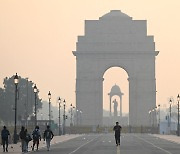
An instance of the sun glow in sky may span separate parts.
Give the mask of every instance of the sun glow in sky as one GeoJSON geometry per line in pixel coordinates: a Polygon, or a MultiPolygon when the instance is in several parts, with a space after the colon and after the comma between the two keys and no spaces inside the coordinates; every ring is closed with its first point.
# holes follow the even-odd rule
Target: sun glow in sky
{"type": "MultiPolygon", "coordinates": [[[[48,99],[48,91],[51,90],[53,105],[56,105],[56,100],[58,96],[66,98],[68,104],[73,103],[75,106],[75,90],[76,68],[76,59],[71,52],[76,50],[77,35],[84,35],[84,20],[96,20],[103,15],[107,13],[111,10],[120,10],[130,16],[135,20],[147,20],[147,25],[148,35],[154,35],[156,50],[160,52],[156,59],[156,74],[157,96],[157,104],[167,104],[169,97],[173,96],[175,101],[178,93],[180,93],[180,75],[179,71],[180,63],[180,51],[179,47],[180,35],[180,0],[174,0],[169,1],[163,0],[79,0],[33,0],[29,1],[19,0],[0,0],[0,71],[0,85],[3,86],[3,80],[6,76],[9,77],[17,73],[25,78],[27,77],[34,82],[35,82],[40,90],[40,96],[44,100],[48,99]]],[[[117,72],[116,69],[110,69],[105,73],[104,102],[104,108],[109,110],[109,98],[107,94],[115,83],[119,82],[122,91],[128,93],[127,89],[128,87],[126,80],[127,74],[120,71],[117,72]],[[120,82],[118,72],[122,77],[123,81],[120,82]]],[[[123,112],[128,112],[128,94],[124,98],[123,112]]]]}

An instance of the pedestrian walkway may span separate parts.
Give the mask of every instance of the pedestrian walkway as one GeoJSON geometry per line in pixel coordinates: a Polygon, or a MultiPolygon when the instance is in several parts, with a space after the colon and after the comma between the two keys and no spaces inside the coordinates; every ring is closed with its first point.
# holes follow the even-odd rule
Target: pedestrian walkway
{"type": "Polygon", "coordinates": [[[180,137],[175,135],[165,135],[157,134],[153,134],[153,136],[163,139],[170,141],[175,143],[180,144],[180,137]]]}
{"type": "MultiPolygon", "coordinates": [[[[72,134],[74,135],[70,135],[54,136],[54,137],[51,142],[51,145],[56,144],[62,142],[64,142],[77,137],[81,136],[83,135],[76,135],[72,134]]],[[[21,143],[19,142],[16,144],[9,144],[8,151],[8,153],[16,154],[20,154],[21,152],[21,143]]],[[[40,149],[44,147],[46,147],[46,144],[44,140],[43,139],[40,141],[39,148],[40,149]]],[[[32,149],[32,140],[29,144],[29,148],[28,148],[30,152],[32,149]]],[[[0,148],[0,153],[4,152],[3,151],[2,145],[0,148]]],[[[36,148],[35,149],[36,151],[36,148]]]]}

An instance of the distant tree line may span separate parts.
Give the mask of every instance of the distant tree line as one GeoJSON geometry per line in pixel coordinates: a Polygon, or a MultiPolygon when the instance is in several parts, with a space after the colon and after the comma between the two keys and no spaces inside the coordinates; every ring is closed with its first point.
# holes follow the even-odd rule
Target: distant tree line
{"type": "MultiPolygon", "coordinates": [[[[19,76],[18,91],[17,110],[17,119],[18,121],[25,120],[28,118],[29,118],[33,117],[35,102],[35,95],[33,89],[33,82],[28,80],[28,78],[23,78],[19,76]]],[[[14,76],[13,76],[9,78],[7,77],[5,78],[3,83],[4,87],[2,88],[0,88],[0,121],[2,121],[6,124],[15,122],[14,121],[14,117],[15,113],[14,109],[15,105],[15,91],[14,76]]],[[[38,111],[41,107],[42,109],[42,105],[41,98],[40,100],[38,93],[37,96],[37,109],[38,111]]]]}

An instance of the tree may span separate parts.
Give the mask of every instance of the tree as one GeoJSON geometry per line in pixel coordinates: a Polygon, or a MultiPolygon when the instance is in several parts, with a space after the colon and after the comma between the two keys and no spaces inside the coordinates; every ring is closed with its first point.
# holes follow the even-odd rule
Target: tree
{"type": "Polygon", "coordinates": [[[4,109],[5,107],[5,93],[4,89],[0,88],[0,107],[1,105],[0,110],[0,120],[3,121],[1,120],[5,119],[5,114],[6,114],[4,109]]]}
{"type": "MultiPolygon", "coordinates": [[[[28,81],[28,79],[26,78],[19,77],[18,90],[17,112],[18,121],[19,120],[25,119],[32,115],[34,111],[35,101],[34,99],[35,97],[33,90],[33,83],[32,81],[28,81]]],[[[15,93],[14,76],[13,76],[9,78],[5,78],[3,83],[4,85],[4,89],[1,88],[0,91],[0,104],[1,106],[0,111],[0,115],[1,119],[5,122],[10,122],[14,121],[14,113],[15,97],[15,93]]],[[[37,93],[37,110],[42,107],[42,103],[40,99],[39,100],[39,96],[37,93]]]]}

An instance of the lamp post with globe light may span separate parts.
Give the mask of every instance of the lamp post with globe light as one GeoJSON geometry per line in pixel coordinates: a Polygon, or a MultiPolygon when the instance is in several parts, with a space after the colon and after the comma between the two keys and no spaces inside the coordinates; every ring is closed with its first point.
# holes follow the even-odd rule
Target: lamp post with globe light
{"type": "Polygon", "coordinates": [[[75,126],[75,121],[76,121],[75,117],[75,113],[76,109],[74,105],[72,111],[73,109],[73,123],[75,126]]]}
{"type": "Polygon", "coordinates": [[[158,123],[159,133],[160,135],[160,103],[158,106],[159,111],[158,115],[159,113],[159,122],[158,123]]]}
{"type": "Polygon", "coordinates": [[[35,84],[33,88],[35,96],[35,109],[34,113],[35,117],[35,126],[37,126],[37,94],[38,90],[36,84],[35,84]]]}
{"type": "Polygon", "coordinates": [[[72,109],[73,110],[72,102],[70,106],[71,115],[71,119],[69,120],[71,120],[70,125],[71,128],[73,125],[72,121],[73,113],[72,109]]]}
{"type": "Polygon", "coordinates": [[[149,121],[150,127],[152,130],[151,118],[151,112],[153,111],[149,110],[149,121]]]}
{"type": "Polygon", "coordinates": [[[180,130],[179,123],[179,104],[180,98],[179,93],[177,97],[178,105],[177,103],[178,107],[178,122],[177,131],[177,135],[180,136],[180,133],[179,130],[180,132],[179,128],[180,130]]]}
{"type": "Polygon", "coordinates": [[[81,127],[82,123],[82,111],[81,110],[79,111],[80,115],[80,122],[79,122],[81,127]]]}
{"type": "Polygon", "coordinates": [[[14,77],[15,91],[15,109],[14,107],[15,113],[15,121],[14,134],[14,141],[13,139],[15,145],[16,143],[17,145],[17,130],[16,126],[17,122],[17,94],[18,90],[17,87],[19,82],[19,78],[16,72],[16,75],[14,77]]]}
{"type": "Polygon", "coordinates": [[[48,114],[49,118],[49,126],[51,126],[51,93],[50,90],[48,94],[49,104],[49,116],[48,114]]]}
{"type": "Polygon", "coordinates": [[[76,113],[77,127],[79,124],[79,110],[77,108],[76,113]]]}
{"type": "Polygon", "coordinates": [[[169,125],[169,130],[171,134],[171,109],[172,103],[172,99],[170,99],[169,102],[170,105],[169,110],[170,114],[169,125]]]}
{"type": "Polygon", "coordinates": [[[59,137],[61,134],[61,119],[60,115],[61,103],[61,98],[59,96],[58,100],[59,108],[59,137]]]}
{"type": "Polygon", "coordinates": [[[65,112],[66,102],[64,98],[63,104],[64,102],[63,106],[64,104],[64,108],[63,121],[63,135],[67,134],[66,133],[65,129],[66,125],[65,127],[66,123],[66,117],[65,112]]]}

